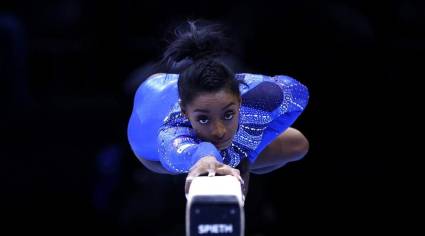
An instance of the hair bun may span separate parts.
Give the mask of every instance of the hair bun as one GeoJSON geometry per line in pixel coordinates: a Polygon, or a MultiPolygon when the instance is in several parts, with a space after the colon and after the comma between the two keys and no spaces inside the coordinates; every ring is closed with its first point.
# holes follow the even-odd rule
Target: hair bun
{"type": "Polygon", "coordinates": [[[165,61],[169,64],[177,63],[185,59],[190,59],[194,61],[210,57],[217,57],[227,53],[231,52],[231,43],[230,39],[224,36],[221,25],[201,22],[199,23],[195,21],[187,21],[187,25],[186,23],[182,25],[175,30],[176,39],[169,45],[163,56],[163,61],[165,61]]]}

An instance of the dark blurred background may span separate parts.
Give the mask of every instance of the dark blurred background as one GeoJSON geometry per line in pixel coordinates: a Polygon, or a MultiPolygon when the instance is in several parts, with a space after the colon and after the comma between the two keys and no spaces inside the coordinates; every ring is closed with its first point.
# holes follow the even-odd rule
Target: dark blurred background
{"type": "Polygon", "coordinates": [[[28,230],[45,234],[86,233],[121,235],[183,235],[185,202],[183,190],[184,176],[169,176],[150,173],[134,156],[127,141],[126,130],[135,89],[149,75],[149,65],[157,60],[165,46],[166,31],[178,23],[199,18],[225,23],[239,42],[239,71],[271,75],[282,74],[293,76],[309,87],[310,99],[308,107],[293,126],[303,132],[310,142],[310,151],[305,158],[267,175],[252,175],[245,208],[247,235],[279,235],[310,232],[323,233],[378,233],[397,226],[388,223],[396,205],[387,202],[393,179],[388,176],[390,163],[399,155],[395,131],[402,129],[401,121],[412,100],[404,96],[405,85],[420,77],[425,51],[425,1],[392,0],[388,1],[311,1],[303,0],[275,1],[128,1],[41,0],[37,1],[2,0],[0,4],[0,44],[1,134],[0,163],[2,225],[18,232],[28,230]]]}

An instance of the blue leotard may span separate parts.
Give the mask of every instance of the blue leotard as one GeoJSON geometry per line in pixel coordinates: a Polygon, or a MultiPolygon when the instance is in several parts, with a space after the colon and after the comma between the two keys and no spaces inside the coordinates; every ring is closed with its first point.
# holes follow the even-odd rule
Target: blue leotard
{"type": "Polygon", "coordinates": [[[151,76],[140,85],[135,95],[133,111],[128,124],[128,137],[131,148],[138,158],[147,160],[160,161],[163,167],[172,173],[187,173],[192,165],[205,155],[214,155],[219,162],[235,167],[239,164],[242,159],[248,158],[252,164],[260,152],[295,121],[305,108],[308,102],[309,95],[307,87],[291,77],[283,75],[270,76],[257,74],[241,73],[235,75],[237,79],[245,81],[246,85],[242,84],[240,86],[242,101],[239,120],[239,125],[231,146],[224,150],[217,150],[213,144],[199,138],[195,135],[189,120],[182,115],[178,102],[178,91],[177,86],[178,74],[156,74],[151,76]]]}

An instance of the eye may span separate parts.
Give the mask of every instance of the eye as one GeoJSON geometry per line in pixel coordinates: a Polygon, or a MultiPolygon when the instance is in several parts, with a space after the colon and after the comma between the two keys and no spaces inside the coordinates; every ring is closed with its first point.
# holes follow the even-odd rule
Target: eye
{"type": "Polygon", "coordinates": [[[198,118],[198,122],[202,124],[207,124],[209,120],[208,121],[208,117],[204,116],[199,116],[198,118]]]}
{"type": "Polygon", "coordinates": [[[226,113],[224,117],[225,120],[231,120],[233,117],[234,113],[232,112],[228,112],[230,113],[226,113]]]}

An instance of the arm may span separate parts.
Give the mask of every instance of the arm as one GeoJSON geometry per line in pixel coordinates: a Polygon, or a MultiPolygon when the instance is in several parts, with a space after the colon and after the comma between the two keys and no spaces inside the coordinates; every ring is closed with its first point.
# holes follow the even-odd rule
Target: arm
{"type": "Polygon", "coordinates": [[[182,173],[187,173],[193,165],[203,157],[210,156],[215,157],[218,162],[222,163],[223,160],[219,152],[214,145],[208,142],[199,142],[192,133],[191,128],[187,127],[172,126],[164,125],[159,132],[158,141],[159,151],[160,157],[160,161],[164,168],[170,172],[175,174],[182,173]]]}
{"type": "Polygon", "coordinates": [[[195,137],[191,137],[191,130],[187,127],[164,127],[160,130],[159,137],[159,143],[160,159],[161,163],[167,171],[175,174],[184,173],[188,173],[185,184],[185,193],[188,193],[192,179],[204,173],[209,173],[209,176],[214,176],[216,173],[220,175],[232,175],[238,178],[243,184],[243,181],[238,170],[227,165],[223,164],[223,160],[219,152],[214,145],[208,142],[196,142],[195,137]]]}

